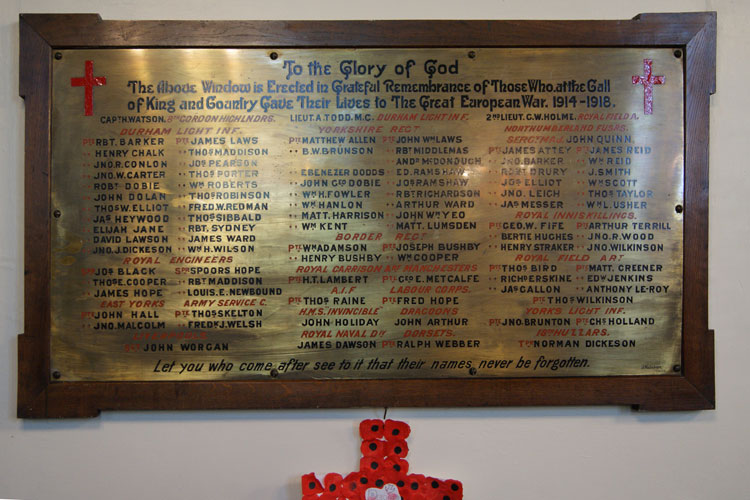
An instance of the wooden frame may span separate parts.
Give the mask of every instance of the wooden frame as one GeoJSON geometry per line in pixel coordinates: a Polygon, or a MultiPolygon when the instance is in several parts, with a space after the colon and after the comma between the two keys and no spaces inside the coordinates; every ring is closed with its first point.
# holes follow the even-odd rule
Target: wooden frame
{"type": "Polygon", "coordinates": [[[19,418],[93,417],[103,410],[160,410],[404,406],[630,405],[641,410],[693,410],[714,408],[714,336],[708,326],[708,166],[709,97],[715,90],[716,14],[711,12],[680,14],[645,14],[628,21],[433,21],[331,22],[237,21],[215,22],[181,21],[103,21],[97,14],[65,15],[26,14],[20,16],[20,94],[25,100],[25,298],[24,333],[18,337],[18,414],[19,418]],[[672,47],[685,51],[685,173],[683,362],[680,376],[416,380],[262,381],[204,382],[50,382],[50,156],[51,64],[55,49],[78,48],[189,47],[551,47],[672,47]]]}

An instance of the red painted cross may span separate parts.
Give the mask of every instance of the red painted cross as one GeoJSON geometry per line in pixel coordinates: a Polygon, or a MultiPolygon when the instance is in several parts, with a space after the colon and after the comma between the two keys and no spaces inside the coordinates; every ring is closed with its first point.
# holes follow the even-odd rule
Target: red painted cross
{"type": "Polygon", "coordinates": [[[643,76],[636,75],[632,76],[632,83],[635,85],[641,84],[644,88],[644,114],[651,115],[653,110],[653,85],[659,85],[664,84],[665,78],[664,76],[652,76],[652,59],[644,59],[643,62],[644,72],[643,76]]]}
{"type": "Polygon", "coordinates": [[[85,77],[79,77],[71,78],[71,86],[75,87],[79,87],[83,86],[85,88],[84,111],[85,116],[91,116],[93,113],[93,87],[106,85],[106,77],[93,77],[93,61],[89,60],[85,60],[85,77]]]}

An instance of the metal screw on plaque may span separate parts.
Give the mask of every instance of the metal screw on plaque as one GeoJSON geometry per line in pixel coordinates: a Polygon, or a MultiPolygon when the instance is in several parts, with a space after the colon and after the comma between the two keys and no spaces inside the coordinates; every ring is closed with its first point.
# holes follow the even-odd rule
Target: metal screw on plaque
{"type": "Polygon", "coordinates": [[[60,218],[61,216],[61,211],[59,210],[54,210],[53,215],[56,218],[60,218]]]}
{"type": "Polygon", "coordinates": [[[477,374],[477,369],[474,367],[473,367],[469,369],[469,374],[473,376],[477,374]]]}
{"type": "Polygon", "coordinates": [[[681,205],[676,205],[675,208],[676,213],[678,213],[678,214],[683,212],[683,206],[681,205]]]}
{"type": "Polygon", "coordinates": [[[680,372],[681,370],[681,365],[674,365],[673,367],[673,371],[676,372],[680,372]]]}
{"type": "Polygon", "coordinates": [[[54,54],[54,58],[57,60],[61,60],[63,56],[61,52],[57,52],[54,54]]]}
{"type": "Polygon", "coordinates": [[[674,56],[677,58],[681,58],[682,56],[682,51],[678,49],[674,51],[674,56]]]}
{"type": "Polygon", "coordinates": [[[61,373],[58,371],[53,371],[52,376],[55,379],[60,379],[61,377],[61,373]]]}
{"type": "Polygon", "coordinates": [[[274,368],[270,371],[270,375],[272,378],[276,378],[280,375],[279,374],[278,370],[274,368]]]}
{"type": "Polygon", "coordinates": [[[270,57],[272,60],[276,60],[278,58],[278,54],[276,52],[272,52],[270,55],[270,57]]]}
{"type": "Polygon", "coordinates": [[[468,53],[468,57],[472,59],[474,59],[476,56],[476,52],[474,51],[469,51],[468,53]]]}

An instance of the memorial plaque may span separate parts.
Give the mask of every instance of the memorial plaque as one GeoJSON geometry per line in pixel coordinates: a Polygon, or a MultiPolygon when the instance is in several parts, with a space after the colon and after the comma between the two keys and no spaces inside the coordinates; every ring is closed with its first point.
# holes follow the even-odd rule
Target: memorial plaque
{"type": "MultiPolygon", "coordinates": [[[[703,207],[688,195],[698,176],[690,173],[691,51],[687,43],[590,44],[580,48],[571,43],[481,43],[464,25],[465,38],[438,44],[428,32],[423,43],[346,43],[316,43],[302,32],[300,43],[279,43],[273,34],[265,43],[148,43],[106,43],[108,22],[100,22],[102,44],[51,43],[49,66],[49,261],[46,387],[97,392],[89,382],[106,382],[127,391],[161,381],[192,393],[190,407],[319,406],[339,406],[340,392],[367,404],[405,404],[393,383],[437,392],[455,383],[452,404],[499,404],[498,395],[520,381],[532,388],[559,386],[564,393],[611,383],[681,386],[695,340],[689,252],[703,207]],[[220,389],[275,397],[271,404],[234,395],[206,405],[197,394],[220,389]],[[375,400],[359,394],[377,387],[375,400]],[[290,394],[299,402],[278,402],[290,394]],[[473,401],[472,390],[486,399],[473,401]]],[[[535,402],[555,403],[556,395],[535,402]]]]}
{"type": "Polygon", "coordinates": [[[682,268],[683,139],[683,60],[670,49],[514,49],[440,49],[282,50],[193,49],[65,50],[53,65],[52,204],[61,214],[52,225],[52,368],[65,380],[178,380],[268,377],[275,370],[291,378],[470,377],[671,374],[680,361],[682,268]]]}

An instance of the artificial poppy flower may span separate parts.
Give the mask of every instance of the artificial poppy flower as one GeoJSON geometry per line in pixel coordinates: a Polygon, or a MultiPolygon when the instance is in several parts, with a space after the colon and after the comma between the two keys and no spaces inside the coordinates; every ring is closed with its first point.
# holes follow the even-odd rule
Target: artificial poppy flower
{"type": "Polygon", "coordinates": [[[460,481],[450,479],[444,481],[447,491],[449,491],[452,496],[451,499],[454,500],[458,500],[462,498],[463,491],[462,484],[460,481]]]}
{"type": "Polygon", "coordinates": [[[373,487],[380,489],[382,489],[387,483],[388,485],[388,479],[383,474],[379,474],[374,476],[373,487]]]}
{"type": "Polygon", "coordinates": [[[369,457],[375,456],[373,457],[383,458],[385,455],[384,441],[376,440],[367,440],[362,442],[361,449],[362,456],[369,457]]]}
{"type": "Polygon", "coordinates": [[[402,459],[406,457],[408,453],[408,446],[405,441],[401,440],[395,440],[387,442],[386,453],[387,458],[398,458],[402,459]]]}
{"type": "Polygon", "coordinates": [[[463,497],[457,493],[451,493],[450,491],[446,490],[441,490],[437,495],[435,498],[438,500],[462,500],[463,497]]]}
{"type": "Polygon", "coordinates": [[[424,493],[420,491],[404,490],[398,489],[401,496],[402,500],[433,500],[429,496],[424,493]]]}
{"type": "Polygon", "coordinates": [[[324,478],[323,486],[326,493],[334,494],[338,497],[339,493],[343,491],[343,478],[341,474],[335,473],[328,473],[324,478]]]}
{"type": "Polygon", "coordinates": [[[359,430],[361,438],[366,441],[376,439],[380,439],[384,437],[384,424],[382,420],[376,419],[368,419],[370,420],[365,420],[360,423],[359,430]]]}
{"type": "Polygon", "coordinates": [[[391,420],[386,420],[385,425],[385,439],[390,440],[395,439],[406,440],[410,434],[411,430],[409,425],[404,422],[391,420]]]}
{"type": "Polygon", "coordinates": [[[343,481],[343,497],[349,500],[358,500],[362,497],[362,493],[365,491],[362,487],[360,480],[361,473],[357,472],[352,472],[345,477],[343,481]]]}
{"type": "Polygon", "coordinates": [[[408,473],[409,466],[408,462],[397,457],[388,457],[383,463],[383,467],[388,478],[394,482],[401,478],[405,478],[408,473]]]}
{"type": "Polygon", "coordinates": [[[324,491],[323,486],[317,478],[314,473],[310,473],[302,476],[301,482],[302,486],[302,491],[303,495],[307,495],[321,493],[324,491]]]}
{"type": "Polygon", "coordinates": [[[383,460],[376,456],[364,456],[360,461],[360,471],[365,472],[381,473],[384,471],[384,467],[383,460]]]}
{"type": "Polygon", "coordinates": [[[374,477],[373,479],[372,474],[366,471],[360,471],[358,479],[360,486],[361,491],[365,491],[369,488],[373,486],[374,482],[374,477]]]}
{"type": "Polygon", "coordinates": [[[418,474],[411,474],[406,476],[405,485],[403,489],[408,492],[423,492],[427,490],[424,486],[425,476],[418,474]]]}
{"type": "Polygon", "coordinates": [[[454,480],[443,480],[418,474],[409,474],[409,464],[405,458],[408,454],[408,446],[405,440],[410,434],[410,427],[403,422],[393,421],[367,420],[360,423],[360,434],[363,439],[361,446],[363,456],[360,461],[360,470],[349,474],[345,478],[339,474],[332,473],[325,476],[322,482],[312,473],[302,476],[303,500],[362,500],[369,489],[383,491],[383,489],[396,487],[401,500],[463,500],[463,488],[461,482],[454,480]]]}
{"type": "Polygon", "coordinates": [[[431,477],[425,477],[425,485],[428,491],[437,491],[441,490],[444,483],[443,481],[437,478],[431,477]]]}

